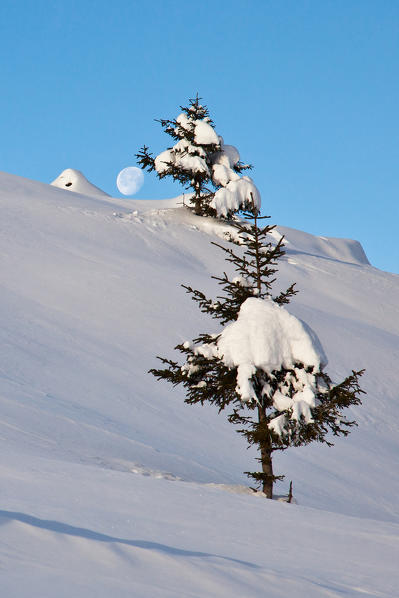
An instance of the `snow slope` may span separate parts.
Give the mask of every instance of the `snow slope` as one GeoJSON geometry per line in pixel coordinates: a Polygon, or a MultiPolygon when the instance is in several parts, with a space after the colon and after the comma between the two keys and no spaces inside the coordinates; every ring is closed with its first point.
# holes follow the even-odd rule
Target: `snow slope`
{"type": "Polygon", "coordinates": [[[155,354],[173,356],[172,346],[205,331],[216,331],[217,324],[205,318],[179,285],[186,282],[213,295],[217,290],[209,275],[223,271],[226,263],[209,241],[223,239],[226,225],[190,214],[181,206],[182,198],[168,201],[117,200],[104,196],[84,195],[6,174],[0,174],[1,221],[0,226],[1,285],[0,302],[0,434],[1,466],[0,521],[1,596],[82,597],[198,597],[211,596],[281,597],[396,596],[398,585],[399,488],[397,471],[399,404],[399,277],[372,268],[358,242],[323,238],[278,226],[288,245],[279,280],[283,288],[295,280],[300,291],[288,309],[314,329],[329,360],[328,373],[339,380],[353,369],[367,368],[362,384],[368,394],[353,414],[360,426],[346,439],[338,440],[335,447],[313,446],[287,451],[276,459],[276,469],[287,476],[276,492],[285,493],[292,478],[297,506],[267,500],[244,491],[247,480],[242,472],[253,467],[254,452],[247,451],[242,439],[212,408],[184,406],[182,392],[157,382],[145,372],[156,364],[155,354]]]}

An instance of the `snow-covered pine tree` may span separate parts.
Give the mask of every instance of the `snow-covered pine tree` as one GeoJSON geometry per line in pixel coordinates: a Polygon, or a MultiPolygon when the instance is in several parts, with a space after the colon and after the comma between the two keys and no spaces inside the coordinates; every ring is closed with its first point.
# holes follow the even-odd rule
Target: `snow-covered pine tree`
{"type": "Polygon", "coordinates": [[[269,239],[274,226],[259,227],[257,210],[246,216],[247,220],[232,223],[237,233],[231,236],[231,242],[242,245],[243,251],[213,243],[226,254],[226,260],[232,264],[237,275],[231,278],[225,273],[215,277],[224,292],[215,301],[206,297],[203,292],[183,285],[202,311],[219,320],[223,328],[219,333],[204,333],[192,341],[177,345],[176,349],[186,357],[182,365],[170,359],[159,358],[166,368],[149,370],[153,375],[174,385],[182,384],[186,391],[185,403],[192,404],[208,402],[217,406],[220,411],[229,408],[228,420],[238,426],[238,432],[244,436],[249,444],[257,447],[262,471],[244,472],[257,483],[268,498],[273,498],[273,483],[284,476],[274,476],[272,458],[274,452],[316,441],[332,445],[329,433],[346,436],[356,421],[348,421],[341,413],[344,409],[361,403],[359,379],[363,371],[354,371],[340,383],[334,384],[324,369],[324,364],[314,340],[301,321],[288,312],[284,306],[296,292],[293,285],[275,297],[271,291],[278,261],[284,254],[282,238],[275,246],[269,239]]]}
{"type": "Polygon", "coordinates": [[[187,198],[196,214],[230,219],[233,214],[239,211],[260,207],[260,197],[257,189],[249,176],[240,176],[243,171],[251,169],[251,165],[241,163],[238,151],[234,146],[225,145],[223,139],[216,132],[207,107],[201,104],[198,95],[194,99],[190,99],[188,108],[181,106],[182,111],[175,120],[163,119],[159,121],[165,132],[177,142],[155,157],[150,152],[148,147],[144,145],[136,155],[138,163],[143,169],[156,172],[159,179],[171,177],[193,192],[187,198]]]}

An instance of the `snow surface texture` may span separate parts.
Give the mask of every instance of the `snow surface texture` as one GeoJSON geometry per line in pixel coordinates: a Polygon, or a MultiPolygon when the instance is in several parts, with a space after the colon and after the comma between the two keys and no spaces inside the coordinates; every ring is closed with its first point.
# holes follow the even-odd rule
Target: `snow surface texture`
{"type": "Polygon", "coordinates": [[[155,354],[173,356],[172,346],[201,332],[217,332],[217,323],[203,316],[179,285],[185,282],[215,297],[219,286],[209,278],[227,268],[222,255],[209,242],[224,239],[229,227],[210,218],[199,218],[181,207],[182,197],[167,201],[118,200],[72,193],[10,175],[0,174],[1,223],[0,228],[1,283],[0,304],[0,419],[1,483],[0,596],[16,598],[100,598],[253,597],[284,598],[393,597],[397,595],[399,521],[397,456],[399,449],[399,371],[399,277],[370,267],[359,244],[349,240],[320,238],[280,226],[277,231],[287,236],[287,253],[280,270],[281,289],[296,280],[299,292],[287,309],[315,330],[330,360],[327,370],[333,379],[342,379],[351,368],[368,370],[361,383],[368,392],[363,405],[351,410],[359,425],[347,439],[338,439],[333,449],[318,445],[288,450],[275,458],[276,473],[286,473],[286,482],[276,486],[277,493],[285,494],[292,478],[297,505],[289,505],[241,492],[248,479],[241,472],[252,469],[256,455],[228,423],[210,407],[185,406],[182,392],[145,374],[156,365],[155,354]]]}
{"type": "Polygon", "coordinates": [[[65,169],[51,184],[53,186],[75,192],[91,196],[102,196],[109,197],[109,195],[88,181],[86,177],[78,170],[72,169],[65,169]]]}

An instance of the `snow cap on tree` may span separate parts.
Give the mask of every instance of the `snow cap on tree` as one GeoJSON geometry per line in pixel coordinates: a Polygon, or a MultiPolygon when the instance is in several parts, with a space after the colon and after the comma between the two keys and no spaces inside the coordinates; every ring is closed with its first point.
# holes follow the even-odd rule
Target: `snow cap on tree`
{"type": "Polygon", "coordinates": [[[181,107],[182,111],[175,120],[160,120],[162,127],[176,142],[173,146],[162,152],[153,158],[145,145],[136,156],[139,164],[150,171],[155,170],[160,179],[169,176],[178,181],[193,192],[188,198],[196,214],[228,219],[238,211],[255,209],[259,212],[261,200],[260,194],[252,180],[247,176],[240,177],[241,172],[252,167],[241,163],[238,151],[234,146],[224,144],[223,138],[217,134],[206,106],[201,104],[198,96],[194,99],[189,99],[189,107],[181,107]]]}

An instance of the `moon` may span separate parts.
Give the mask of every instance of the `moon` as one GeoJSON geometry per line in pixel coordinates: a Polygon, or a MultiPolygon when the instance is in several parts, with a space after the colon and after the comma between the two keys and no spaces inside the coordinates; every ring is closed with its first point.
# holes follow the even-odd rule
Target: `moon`
{"type": "Polygon", "coordinates": [[[119,191],[124,195],[134,195],[142,186],[144,182],[144,175],[142,170],[136,167],[129,166],[125,168],[120,171],[117,177],[116,184],[119,191]]]}

